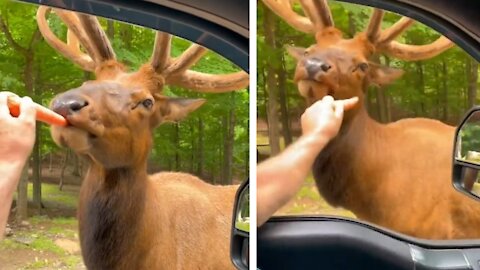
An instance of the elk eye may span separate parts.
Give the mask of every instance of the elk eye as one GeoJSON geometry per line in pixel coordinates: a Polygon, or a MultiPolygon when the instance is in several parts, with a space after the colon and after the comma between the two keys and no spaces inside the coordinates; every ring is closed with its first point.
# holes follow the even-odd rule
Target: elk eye
{"type": "Polygon", "coordinates": [[[360,63],[358,66],[359,69],[364,72],[368,70],[369,66],[368,63],[360,63]]]}
{"type": "Polygon", "coordinates": [[[148,109],[151,109],[153,106],[153,100],[151,99],[146,99],[141,102],[142,106],[143,106],[148,109]]]}
{"type": "Polygon", "coordinates": [[[309,55],[309,52],[306,50],[305,50],[303,55],[305,56],[305,57],[309,55]]]}

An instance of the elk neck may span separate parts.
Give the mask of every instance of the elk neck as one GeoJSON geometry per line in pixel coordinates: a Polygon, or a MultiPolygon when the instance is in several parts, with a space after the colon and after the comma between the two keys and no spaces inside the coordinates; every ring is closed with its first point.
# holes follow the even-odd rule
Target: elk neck
{"type": "Polygon", "coordinates": [[[320,152],[315,161],[312,170],[319,191],[329,204],[346,208],[355,212],[356,208],[364,209],[363,205],[371,203],[367,195],[365,198],[359,198],[359,194],[370,194],[371,190],[367,190],[375,187],[369,181],[367,174],[375,168],[372,166],[377,166],[380,160],[376,160],[380,151],[386,151],[382,146],[385,138],[385,125],[381,124],[370,118],[363,104],[359,102],[362,105],[353,112],[349,111],[349,116],[345,118],[341,128],[337,136],[329,142],[325,148],[320,152]]]}
{"type": "Polygon", "coordinates": [[[147,252],[138,245],[142,223],[144,219],[148,177],[146,171],[146,166],[137,168],[123,168],[107,169],[92,160],[89,169],[81,189],[79,213],[80,238],[84,260],[89,269],[124,269],[126,265],[118,265],[119,262],[127,262],[133,265],[142,261],[143,257],[147,252]]]}

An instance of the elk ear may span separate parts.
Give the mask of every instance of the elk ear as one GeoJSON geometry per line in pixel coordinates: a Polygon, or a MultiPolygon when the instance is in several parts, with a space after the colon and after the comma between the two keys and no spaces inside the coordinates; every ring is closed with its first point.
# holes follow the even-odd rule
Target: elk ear
{"type": "Polygon", "coordinates": [[[399,78],[404,74],[404,71],[400,69],[385,66],[375,63],[370,62],[369,64],[370,70],[370,82],[371,84],[379,87],[390,84],[399,78]]]}
{"type": "Polygon", "coordinates": [[[293,57],[298,60],[303,56],[306,50],[305,48],[292,46],[286,46],[286,48],[289,54],[293,57]]]}
{"type": "Polygon", "coordinates": [[[157,100],[158,106],[152,121],[153,126],[157,126],[159,124],[163,122],[175,122],[183,119],[190,113],[196,110],[203,105],[207,101],[204,99],[199,99],[177,98],[170,98],[164,97],[161,99],[157,100]]]}

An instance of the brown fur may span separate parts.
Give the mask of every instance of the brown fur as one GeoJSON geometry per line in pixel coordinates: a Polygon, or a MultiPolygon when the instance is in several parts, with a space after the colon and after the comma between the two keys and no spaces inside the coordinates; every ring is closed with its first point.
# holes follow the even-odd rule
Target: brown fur
{"type": "Polygon", "coordinates": [[[373,52],[374,45],[362,33],[351,39],[342,39],[336,31],[327,28],[316,34],[317,43],[306,49],[298,48],[289,48],[290,53],[298,60],[294,78],[298,85],[300,93],[311,104],[328,94],[337,99],[345,99],[358,95],[360,102],[355,108],[346,112],[340,132],[317,157],[313,167],[313,172],[320,192],[330,204],[351,210],[358,218],[413,236],[432,239],[480,238],[480,204],[456,191],[452,185],[452,164],[454,128],[435,120],[420,118],[402,120],[385,125],[376,122],[369,117],[364,107],[365,92],[369,85],[385,85],[401,76],[402,71],[387,67],[368,61],[373,52]],[[330,66],[328,70],[319,70],[319,61],[330,66]]]}
{"type": "Polygon", "coordinates": [[[50,7],[40,6],[37,13],[38,29],[52,47],[86,71],[95,71],[96,80],[85,82],[82,86],[58,95],[52,102],[51,108],[68,120],[69,125],[65,127],[52,127],[52,136],[57,144],[71,148],[78,154],[86,156],[90,162],[89,170],[81,189],[79,213],[80,237],[82,252],[86,266],[90,269],[233,269],[229,254],[231,217],[236,186],[218,187],[207,184],[192,175],[179,173],[164,173],[148,176],[146,172],[146,162],[152,143],[152,133],[157,126],[164,122],[181,120],[189,113],[199,108],[206,101],[202,99],[170,98],[161,94],[166,83],[201,92],[228,92],[245,88],[248,84],[248,74],[242,71],[228,74],[210,74],[189,70],[208,50],[194,43],[178,57],[171,58],[171,35],[163,32],[156,32],[155,43],[150,63],[143,64],[138,71],[129,73],[124,65],[117,61],[111,45],[97,18],[59,9],[54,11],[69,28],[66,44],[53,34],[46,19],[50,7]]]}
{"type": "Polygon", "coordinates": [[[237,186],[212,186],[191,175],[183,173],[159,173],[147,177],[143,171],[138,172],[115,170],[106,172],[101,166],[93,165],[90,169],[81,190],[81,197],[79,211],[80,233],[82,252],[86,264],[89,269],[233,269],[229,256],[229,238],[233,201],[237,186]]]}
{"type": "Polygon", "coordinates": [[[88,105],[76,111],[64,114],[71,126],[52,128],[52,136],[58,144],[70,147],[78,153],[87,156],[90,161],[90,168],[82,185],[78,213],[82,253],[86,267],[91,269],[234,269],[229,255],[231,222],[236,186],[214,186],[206,183],[194,176],[183,173],[161,173],[149,176],[146,172],[146,160],[152,144],[151,134],[154,128],[163,122],[179,120],[203,104],[205,100],[171,99],[160,94],[164,82],[162,77],[146,66],[133,73],[123,73],[121,66],[113,62],[97,69],[102,79],[87,82],[77,89],[73,89],[57,96],[52,103],[53,108],[65,112],[62,108],[73,100],[86,101],[88,105]],[[151,108],[143,107],[142,102],[148,99],[154,100],[151,108]]]}
{"type": "Polygon", "coordinates": [[[475,201],[455,191],[451,183],[451,156],[453,152],[453,143],[454,129],[434,120],[424,119],[407,119],[386,125],[380,124],[369,118],[363,109],[352,121],[343,125],[339,135],[328,145],[316,159],[313,169],[314,175],[320,192],[331,205],[343,207],[352,211],[360,218],[412,236],[434,239],[480,238],[480,218],[480,205],[475,201]]]}

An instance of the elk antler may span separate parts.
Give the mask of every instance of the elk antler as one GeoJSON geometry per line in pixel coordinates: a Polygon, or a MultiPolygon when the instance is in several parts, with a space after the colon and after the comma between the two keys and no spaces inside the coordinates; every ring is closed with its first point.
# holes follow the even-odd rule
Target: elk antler
{"type": "Polygon", "coordinates": [[[248,86],[249,80],[248,74],[242,71],[230,74],[207,74],[195,71],[189,70],[189,68],[196,64],[208,50],[198,44],[193,44],[179,56],[170,60],[170,51],[171,35],[158,31],[157,30],[155,46],[152,56],[152,66],[156,72],[162,75],[165,79],[167,84],[180,86],[200,92],[221,93],[244,88],[248,86]]]}
{"type": "Polygon", "coordinates": [[[47,42],[64,56],[78,65],[83,69],[89,71],[93,71],[100,63],[108,60],[115,59],[115,55],[109,42],[96,17],[81,14],[77,15],[76,13],[57,9],[53,10],[68,27],[67,38],[67,44],[56,37],[54,33],[50,30],[46,17],[52,8],[41,6],[37,12],[37,21],[40,31],[47,42]],[[81,52],[80,45],[85,49],[86,53],[81,52]]]}
{"type": "MultiPolygon", "coordinates": [[[[50,11],[51,8],[43,6],[40,6],[37,12],[37,21],[40,31],[47,42],[51,46],[65,57],[81,67],[83,69],[89,71],[94,71],[96,66],[94,61],[88,54],[82,53],[79,47],[79,37],[85,38],[85,36],[80,34],[75,35],[70,27],[67,36],[68,44],[66,44],[55,36],[55,35],[50,29],[46,20],[46,16],[50,11]]],[[[85,46],[86,50],[91,48],[87,42],[85,46]]],[[[87,41],[83,40],[85,42],[87,41]]]]}
{"type": "MultiPolygon", "coordinates": [[[[72,61],[83,69],[89,71],[97,71],[97,78],[99,74],[97,68],[103,63],[109,60],[115,60],[116,58],[114,51],[108,39],[97,18],[93,16],[57,9],[53,9],[68,28],[67,37],[67,43],[60,40],[50,29],[46,18],[51,8],[42,6],[37,10],[37,20],[40,31],[47,42],[64,56],[72,61]],[[86,52],[84,53],[81,48],[86,52]]],[[[199,72],[189,70],[189,68],[196,64],[207,51],[207,49],[197,44],[193,44],[181,55],[173,59],[170,56],[172,36],[169,34],[157,31],[151,64],[155,72],[163,76],[168,84],[176,85],[202,92],[211,92],[215,93],[232,91],[247,87],[249,82],[249,75],[243,71],[230,74],[206,74],[199,72]]]]}
{"type": "MultiPolygon", "coordinates": [[[[415,22],[411,18],[403,17],[388,29],[382,31],[381,26],[384,10],[374,9],[367,28],[365,34],[368,40],[375,45],[377,51],[393,56],[397,58],[409,61],[421,60],[431,58],[452,47],[454,44],[446,38],[442,36],[432,43],[427,45],[410,45],[402,44],[393,40],[410,27],[415,22]]],[[[291,26],[300,31],[307,33],[316,33],[326,27],[334,26],[332,16],[326,0],[299,0],[306,17],[300,15],[293,10],[292,0],[263,0],[264,4],[271,10],[291,26]]]]}
{"type": "Polygon", "coordinates": [[[424,45],[409,45],[400,43],[393,40],[400,35],[414,23],[414,20],[406,17],[403,17],[388,29],[381,31],[381,24],[384,12],[382,10],[374,9],[368,26],[366,31],[366,35],[369,41],[376,45],[377,51],[387,54],[402,60],[411,61],[422,60],[431,58],[454,46],[452,42],[443,36],[439,37],[437,40],[430,44],[424,45]]]}
{"type": "Polygon", "coordinates": [[[299,1],[302,7],[304,13],[307,17],[301,15],[294,11],[292,5],[291,0],[263,0],[264,4],[277,15],[285,20],[292,27],[302,32],[309,33],[314,33],[325,27],[333,26],[334,25],[331,13],[326,0],[301,0],[299,1]]]}

